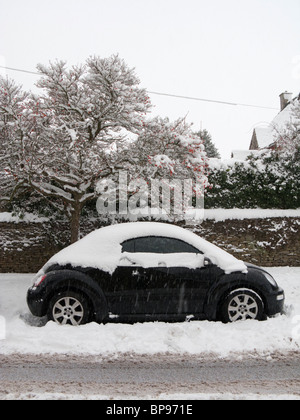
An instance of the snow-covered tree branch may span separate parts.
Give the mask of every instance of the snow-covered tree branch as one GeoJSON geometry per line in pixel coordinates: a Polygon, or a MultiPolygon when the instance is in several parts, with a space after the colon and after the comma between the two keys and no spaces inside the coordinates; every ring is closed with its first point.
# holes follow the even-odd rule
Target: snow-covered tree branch
{"type": "Polygon", "coordinates": [[[0,95],[1,137],[1,162],[6,161],[5,167],[1,166],[1,172],[5,171],[18,183],[25,180],[31,188],[46,196],[58,199],[62,204],[71,221],[71,242],[78,240],[79,221],[81,210],[85,203],[95,197],[94,186],[98,179],[112,174],[121,156],[120,150],[125,147],[125,140],[130,133],[137,132],[142,126],[144,118],[150,107],[149,99],[144,89],[139,88],[139,82],[133,70],[128,68],[124,61],[117,56],[106,59],[92,57],[83,65],[67,69],[65,62],[58,61],[47,66],[39,65],[38,69],[42,76],[37,85],[44,92],[38,96],[23,93],[20,87],[7,80],[1,79],[0,95]]]}
{"type": "Polygon", "coordinates": [[[184,118],[173,122],[158,117],[150,119],[146,117],[152,105],[146,92],[141,86],[134,70],[129,68],[124,61],[117,56],[102,58],[94,56],[88,59],[84,64],[68,68],[66,63],[62,61],[38,66],[41,77],[37,83],[41,91],[39,95],[23,92],[20,86],[7,79],[0,78],[0,130],[1,150],[0,154],[1,194],[9,197],[20,188],[28,188],[44,197],[69,217],[71,229],[71,242],[77,241],[79,233],[79,222],[82,209],[85,204],[96,197],[96,185],[99,180],[116,179],[120,170],[126,170],[131,181],[141,178],[146,181],[152,179],[192,179],[195,186],[194,194],[202,194],[207,185],[207,159],[202,140],[191,132],[191,126],[187,124],[184,118]]]}

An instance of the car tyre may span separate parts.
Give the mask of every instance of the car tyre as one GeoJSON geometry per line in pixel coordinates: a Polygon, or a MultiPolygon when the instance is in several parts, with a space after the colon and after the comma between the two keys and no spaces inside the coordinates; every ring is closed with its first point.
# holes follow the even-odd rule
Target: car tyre
{"type": "Polygon", "coordinates": [[[262,300],[260,296],[254,291],[249,289],[243,288],[234,290],[229,293],[224,300],[221,305],[220,312],[220,318],[222,322],[226,323],[230,323],[238,321],[242,321],[250,319],[263,320],[264,314],[264,305],[262,300]]]}
{"type": "Polygon", "coordinates": [[[47,315],[49,320],[51,320],[61,325],[71,325],[76,326],[85,324],[89,321],[90,315],[90,307],[88,299],[84,295],[77,292],[69,291],[61,292],[55,295],[51,300],[49,304],[48,311],[47,315]]]}

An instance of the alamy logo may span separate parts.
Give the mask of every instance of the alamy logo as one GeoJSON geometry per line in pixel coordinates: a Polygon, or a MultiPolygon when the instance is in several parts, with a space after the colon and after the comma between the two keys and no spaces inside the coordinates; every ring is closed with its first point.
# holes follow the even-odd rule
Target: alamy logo
{"type": "Polygon", "coordinates": [[[145,180],[141,178],[128,182],[128,175],[126,171],[119,171],[119,178],[117,183],[111,180],[101,180],[97,185],[96,189],[99,196],[97,203],[97,210],[99,214],[127,216],[150,216],[167,215],[190,221],[202,222],[204,217],[204,186],[190,179],[158,179],[153,179],[145,180]]]}
{"type": "Polygon", "coordinates": [[[4,340],[6,337],[6,321],[4,317],[2,316],[0,316],[0,340],[4,340]]]}

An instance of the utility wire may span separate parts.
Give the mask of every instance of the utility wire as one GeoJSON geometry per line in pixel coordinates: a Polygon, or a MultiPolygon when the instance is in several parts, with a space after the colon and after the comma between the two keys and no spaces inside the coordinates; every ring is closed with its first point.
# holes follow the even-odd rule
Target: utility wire
{"type": "Polygon", "coordinates": [[[37,75],[41,75],[40,73],[29,71],[26,70],[13,68],[4,66],[0,66],[0,68],[2,68],[8,70],[16,71],[26,73],[37,75]]]}
{"type": "MultiPolygon", "coordinates": [[[[263,109],[278,110],[277,108],[263,106],[247,104],[230,102],[226,101],[214,100],[195,97],[184,96],[172,94],[163,93],[151,91],[148,91],[149,94],[152,94],[161,96],[172,97],[174,98],[190,100],[206,102],[234,106],[239,106],[257,108],[263,109]]],[[[26,70],[13,68],[4,66],[0,66],[0,68],[3,68],[7,70],[15,71],[36,75],[41,75],[41,73],[26,70]]]]}
{"type": "Polygon", "coordinates": [[[192,97],[170,94],[155,92],[148,91],[148,93],[163,96],[185,99],[199,101],[215,103],[228,105],[235,106],[239,106],[250,107],[268,109],[277,110],[277,108],[263,106],[246,104],[240,103],[229,102],[225,101],[213,100],[201,98],[192,97]]]}

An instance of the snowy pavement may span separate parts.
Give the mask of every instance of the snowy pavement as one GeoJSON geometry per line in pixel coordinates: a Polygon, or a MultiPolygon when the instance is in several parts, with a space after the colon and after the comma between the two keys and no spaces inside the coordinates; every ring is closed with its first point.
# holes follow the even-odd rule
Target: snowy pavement
{"type": "Polygon", "coordinates": [[[29,313],[26,302],[26,292],[32,281],[32,275],[24,274],[0,274],[0,354],[7,355],[16,353],[25,354],[57,354],[107,356],[111,354],[115,356],[129,354],[166,354],[213,355],[218,358],[242,356],[248,354],[272,358],[272,353],[282,353],[299,352],[300,342],[300,268],[285,267],[267,268],[286,292],[286,314],[263,322],[249,321],[226,325],[218,322],[199,321],[180,323],[165,323],[161,322],[139,323],[133,325],[123,324],[113,324],[99,325],[95,323],[77,327],[65,326],[59,326],[52,322],[46,324],[29,313]]]}

